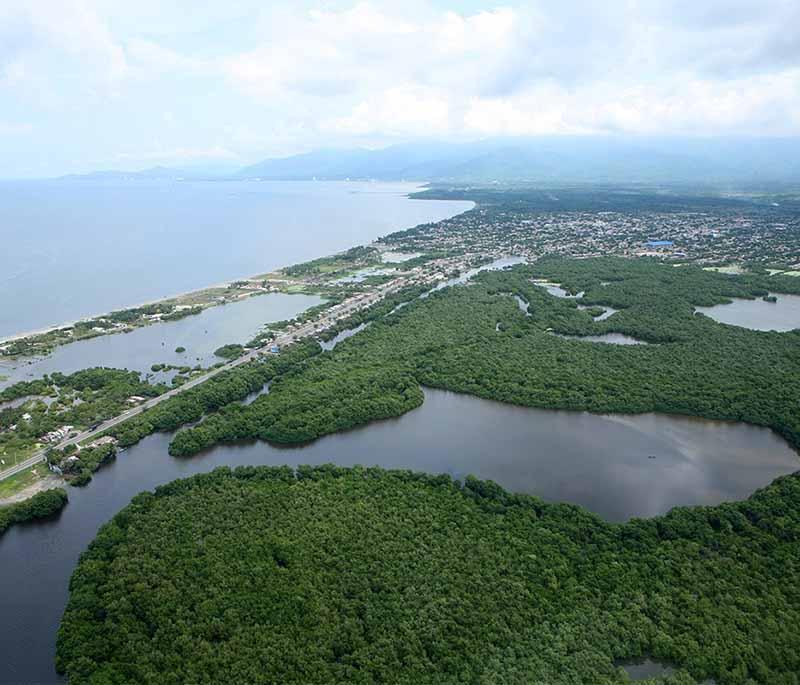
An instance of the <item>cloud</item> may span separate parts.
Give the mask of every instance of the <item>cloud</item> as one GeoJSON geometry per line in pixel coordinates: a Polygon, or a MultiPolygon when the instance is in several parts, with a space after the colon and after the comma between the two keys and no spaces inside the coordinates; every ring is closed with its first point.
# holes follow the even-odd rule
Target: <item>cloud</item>
{"type": "Polygon", "coordinates": [[[575,133],[800,135],[800,3],[793,0],[644,0],[640,2],[590,3],[574,0],[502,0],[469,10],[454,0],[300,0],[290,3],[245,0],[205,7],[186,0],[119,3],[109,0],[57,0],[0,4],[0,108],[5,119],[36,122],[37,137],[49,153],[64,149],[64,158],[113,161],[122,150],[158,148],[177,157],[191,150],[225,149],[247,160],[329,145],[382,144],[413,138],[575,133]]]}
{"type": "Polygon", "coordinates": [[[232,151],[222,146],[212,146],[203,148],[186,148],[182,147],[174,148],[162,148],[122,152],[116,155],[117,159],[127,162],[132,161],[147,163],[173,161],[186,162],[209,161],[233,161],[239,159],[238,155],[232,151]]]}
{"type": "Polygon", "coordinates": [[[228,77],[234,88],[264,102],[320,98],[326,100],[312,126],[323,132],[355,136],[483,135],[593,132],[666,133],[756,132],[767,120],[782,132],[793,131],[800,95],[791,83],[791,74],[800,61],[800,44],[792,28],[800,23],[796,3],[767,0],[769,12],[753,2],[712,2],[684,4],[682,12],[672,12],[668,2],[595,6],[571,2],[555,3],[535,2],[468,13],[416,5],[405,9],[389,3],[363,2],[343,9],[294,14],[279,35],[270,34],[268,44],[229,59],[228,77]],[[777,109],[785,115],[783,124],[767,112],[777,109]]]}
{"type": "Polygon", "coordinates": [[[429,135],[447,135],[450,131],[450,111],[447,98],[436,90],[409,85],[383,90],[376,96],[363,101],[356,105],[349,115],[324,123],[326,130],[357,136],[379,135],[388,136],[416,136],[423,130],[429,135]]]}
{"type": "Polygon", "coordinates": [[[88,69],[105,79],[116,80],[124,77],[128,67],[123,48],[114,38],[107,25],[89,3],[82,0],[58,0],[54,2],[7,3],[0,11],[0,33],[7,47],[0,55],[4,65],[14,60],[38,62],[57,56],[62,59],[75,59],[85,75],[88,69]]]}

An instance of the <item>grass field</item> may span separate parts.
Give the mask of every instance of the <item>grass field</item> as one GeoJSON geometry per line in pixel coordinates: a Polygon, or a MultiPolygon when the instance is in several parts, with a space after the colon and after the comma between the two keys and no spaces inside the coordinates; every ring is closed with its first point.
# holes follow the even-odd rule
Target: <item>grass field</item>
{"type": "Polygon", "coordinates": [[[38,445],[32,445],[28,443],[17,445],[11,443],[0,448],[0,474],[4,470],[9,468],[28,458],[38,449],[38,445]]]}
{"type": "Polygon", "coordinates": [[[704,267],[704,270],[710,271],[714,271],[719,273],[736,274],[740,274],[744,273],[743,268],[739,265],[733,264],[735,265],[731,265],[716,267],[704,267]]]}
{"type": "Polygon", "coordinates": [[[42,463],[27,469],[4,480],[0,481],[0,499],[7,497],[16,493],[41,479],[41,477],[49,473],[43,461],[42,463]]]}

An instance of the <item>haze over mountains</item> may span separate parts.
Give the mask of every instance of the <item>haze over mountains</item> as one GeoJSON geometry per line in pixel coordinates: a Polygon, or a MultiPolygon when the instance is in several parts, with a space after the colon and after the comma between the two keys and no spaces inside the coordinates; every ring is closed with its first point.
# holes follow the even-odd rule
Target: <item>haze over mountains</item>
{"type": "Polygon", "coordinates": [[[239,169],[197,166],[179,169],[158,167],[139,172],[98,172],[77,178],[138,178],[143,179],[198,178],[283,180],[321,180],[370,179],[386,181],[508,182],[515,181],[546,182],[663,183],[759,183],[800,181],[800,138],[637,138],[573,136],[532,138],[500,138],[468,143],[425,142],[401,144],[381,149],[325,149],[283,158],[270,159],[239,169]]]}

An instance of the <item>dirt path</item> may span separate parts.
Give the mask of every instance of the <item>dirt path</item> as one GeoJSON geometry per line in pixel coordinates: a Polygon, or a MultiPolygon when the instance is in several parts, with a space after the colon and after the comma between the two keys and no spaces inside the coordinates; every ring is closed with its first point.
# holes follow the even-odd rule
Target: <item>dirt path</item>
{"type": "Polygon", "coordinates": [[[28,499],[39,492],[63,486],[65,482],[63,479],[55,475],[48,475],[23,489],[11,495],[4,497],[0,497],[0,506],[12,504],[28,499]]]}

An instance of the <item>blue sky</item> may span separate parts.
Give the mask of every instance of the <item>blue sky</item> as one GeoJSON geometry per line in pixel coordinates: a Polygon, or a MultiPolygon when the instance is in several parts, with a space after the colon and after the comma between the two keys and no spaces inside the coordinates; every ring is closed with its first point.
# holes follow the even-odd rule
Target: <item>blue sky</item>
{"type": "Polygon", "coordinates": [[[463,140],[502,135],[621,133],[636,135],[799,135],[800,124],[800,3],[795,0],[618,0],[608,3],[563,0],[516,3],[435,0],[320,2],[141,0],[6,0],[0,4],[0,178],[46,176],[104,168],[137,169],[159,164],[235,166],[324,146],[376,146],[427,138],[463,140]]]}

